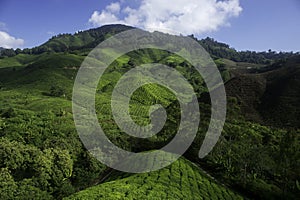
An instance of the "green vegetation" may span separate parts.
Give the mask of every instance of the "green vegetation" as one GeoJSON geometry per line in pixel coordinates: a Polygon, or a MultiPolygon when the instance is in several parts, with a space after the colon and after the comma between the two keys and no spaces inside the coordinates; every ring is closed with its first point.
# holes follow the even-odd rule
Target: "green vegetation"
{"type": "Polygon", "coordinates": [[[221,137],[213,151],[205,159],[205,161],[200,161],[208,170],[221,180],[230,184],[234,188],[238,188],[249,197],[262,199],[266,198],[273,199],[278,199],[283,197],[291,199],[296,198],[293,194],[297,193],[296,184],[299,177],[299,137],[300,131],[292,130],[287,130],[273,129],[253,123],[239,120],[233,120],[226,123],[221,137]],[[288,195],[286,190],[294,191],[288,195]]]}
{"type": "MultiPolygon", "coordinates": [[[[239,52],[232,48],[231,49],[229,45],[222,43],[218,42],[211,38],[207,37],[207,38],[200,40],[199,42],[203,47],[208,52],[213,56],[217,57],[218,58],[223,58],[231,60],[237,62],[242,62],[260,64],[270,64],[274,62],[274,60],[278,61],[279,60],[283,60],[287,58],[291,57],[295,54],[292,52],[283,52],[275,53],[277,52],[271,50],[270,48],[268,52],[243,51],[239,52]]],[[[197,40],[197,39],[192,36],[189,37],[191,37],[197,40]]]]}
{"type": "Polygon", "coordinates": [[[149,173],[137,174],[129,174],[117,172],[112,173],[109,179],[97,186],[92,187],[64,199],[78,199],[76,200],[85,199],[105,199],[109,200],[126,199],[193,199],[243,199],[240,195],[221,185],[210,178],[194,164],[184,159],[179,159],[171,165],[161,170],[149,173]]]}
{"type": "Polygon", "coordinates": [[[261,53],[251,53],[252,57],[229,48],[229,46],[209,39],[198,41],[206,44],[205,48],[209,49],[223,77],[228,97],[228,105],[227,120],[221,138],[211,153],[203,159],[198,159],[198,153],[207,129],[210,117],[210,100],[207,89],[200,75],[180,57],[164,51],[147,49],[131,52],[117,59],[105,72],[98,85],[96,97],[96,108],[99,122],[112,142],[128,151],[141,152],[160,148],[169,142],[176,133],[180,119],[179,104],[173,94],[167,88],[154,84],[148,84],[135,91],[130,101],[130,114],[136,123],[145,125],[150,123],[148,113],[150,106],[159,103],[165,108],[168,114],[166,125],[158,135],[145,139],[137,139],[121,132],[114,121],[111,112],[110,101],[112,90],[122,75],[132,68],[141,64],[158,62],[175,68],[190,82],[197,94],[201,113],[201,121],[196,139],[183,157],[168,167],[154,172],[142,174],[129,174],[112,171],[92,157],[83,146],[79,138],[73,121],[71,95],[76,73],[89,50],[102,40],[130,27],[117,26],[108,26],[77,33],[73,35],[67,34],[56,36],[41,46],[33,49],[16,50],[10,55],[3,54],[0,63],[0,187],[1,199],[90,199],[102,198],[107,199],[238,199],[244,198],[257,199],[296,199],[300,192],[299,187],[300,175],[299,134],[299,59],[298,55],[266,53],[261,60],[257,60],[261,53]],[[205,174],[202,168],[218,180],[218,182],[205,174]]]}

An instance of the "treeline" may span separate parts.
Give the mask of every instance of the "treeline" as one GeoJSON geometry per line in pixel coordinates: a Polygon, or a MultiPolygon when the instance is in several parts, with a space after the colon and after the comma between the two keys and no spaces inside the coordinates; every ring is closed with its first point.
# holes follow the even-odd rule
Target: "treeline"
{"type": "MultiPolygon", "coordinates": [[[[216,41],[212,38],[206,37],[208,38],[204,39],[198,41],[207,52],[211,55],[220,58],[224,58],[235,61],[236,62],[244,62],[260,64],[271,64],[272,62],[273,61],[284,60],[296,54],[299,54],[299,52],[296,53],[292,52],[280,52],[278,53],[270,49],[267,51],[262,52],[250,51],[237,51],[233,48],[232,48],[227,44],[221,43],[216,41]]],[[[189,37],[191,37],[197,40],[197,39],[192,36],[189,37]]]]}

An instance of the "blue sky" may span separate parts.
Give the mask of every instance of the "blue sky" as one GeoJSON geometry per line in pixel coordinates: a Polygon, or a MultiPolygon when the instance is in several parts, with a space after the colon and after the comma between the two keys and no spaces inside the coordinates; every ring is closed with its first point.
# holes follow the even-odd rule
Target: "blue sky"
{"type": "Polygon", "coordinates": [[[83,30],[109,23],[125,23],[134,25],[148,30],[154,27],[159,27],[162,29],[189,34],[194,33],[198,38],[211,37],[219,41],[227,43],[238,50],[248,50],[265,51],[269,49],[280,51],[300,51],[300,0],[231,0],[223,2],[212,0],[177,0],[173,1],[167,0],[113,0],[4,0],[0,0],[0,46],[22,47],[20,48],[37,46],[45,42],[51,37],[59,33],[73,33],[79,30],[83,30]]]}

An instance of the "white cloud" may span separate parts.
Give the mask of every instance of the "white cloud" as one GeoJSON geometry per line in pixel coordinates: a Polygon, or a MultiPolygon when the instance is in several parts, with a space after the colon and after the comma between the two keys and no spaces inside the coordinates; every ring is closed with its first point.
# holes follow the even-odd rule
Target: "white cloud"
{"type": "Polygon", "coordinates": [[[9,48],[19,48],[23,46],[24,44],[24,40],[22,39],[18,39],[14,37],[3,31],[0,31],[0,47],[9,48]]]}
{"type": "Polygon", "coordinates": [[[175,0],[172,1],[168,0],[141,0],[140,6],[136,9],[126,6],[124,1],[113,3],[109,5],[103,10],[100,12],[96,10],[88,21],[95,26],[99,26],[107,24],[121,23],[138,27],[148,30],[155,30],[172,33],[176,32],[184,34],[200,34],[205,32],[214,31],[221,27],[230,25],[229,20],[232,17],[237,17],[242,10],[238,0],[175,0]]]}
{"type": "Polygon", "coordinates": [[[109,5],[103,10],[101,12],[97,11],[94,12],[89,20],[89,23],[91,23],[95,26],[101,25],[112,24],[124,23],[121,19],[120,21],[116,15],[117,14],[120,12],[121,7],[120,3],[116,2],[118,3],[112,3],[109,5]]]}
{"type": "Polygon", "coordinates": [[[118,13],[119,12],[121,8],[120,3],[116,2],[118,3],[112,3],[108,6],[106,8],[107,10],[113,13],[118,13]]]}

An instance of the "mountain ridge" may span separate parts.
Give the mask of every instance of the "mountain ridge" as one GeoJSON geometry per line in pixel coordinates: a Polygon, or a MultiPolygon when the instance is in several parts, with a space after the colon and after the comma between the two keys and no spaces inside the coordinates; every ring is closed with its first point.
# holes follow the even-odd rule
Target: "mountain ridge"
{"type": "MultiPolygon", "coordinates": [[[[86,50],[88,51],[97,46],[101,42],[105,40],[106,38],[118,33],[128,30],[133,29],[138,29],[134,27],[121,24],[111,24],[83,31],[79,31],[73,34],[67,33],[54,36],[46,42],[36,47],[30,48],[26,48],[22,50],[18,49],[16,50],[8,49],[2,52],[2,56],[13,56],[20,53],[31,54],[40,54],[46,52],[69,52],[81,50],[86,50]]],[[[271,64],[275,60],[279,60],[288,58],[293,55],[300,53],[300,52],[295,53],[291,52],[277,52],[269,50],[268,52],[244,51],[236,51],[235,49],[224,43],[216,41],[212,38],[198,39],[192,35],[186,37],[191,37],[201,44],[204,49],[213,57],[225,58],[239,62],[245,62],[261,64],[271,64]]]]}

